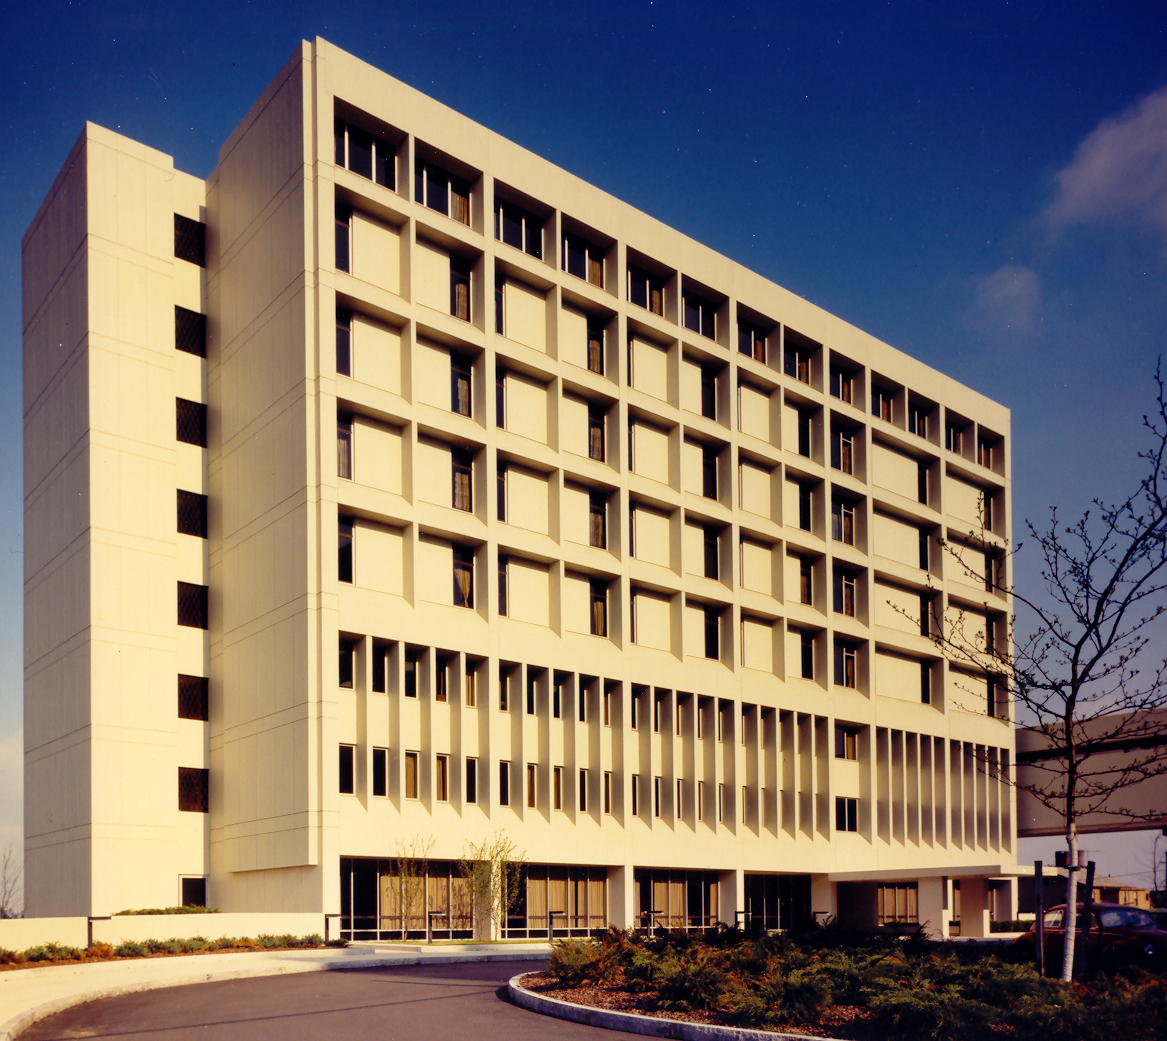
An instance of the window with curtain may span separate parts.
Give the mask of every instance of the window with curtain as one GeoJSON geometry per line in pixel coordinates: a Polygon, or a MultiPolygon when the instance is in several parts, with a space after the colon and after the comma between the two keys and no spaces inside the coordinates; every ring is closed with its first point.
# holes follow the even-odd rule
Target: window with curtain
{"type": "Polygon", "coordinates": [[[451,452],[452,478],[452,508],[472,513],[473,507],[472,480],[473,464],[473,455],[471,449],[461,448],[454,448],[451,452]]]}
{"type": "Polygon", "coordinates": [[[607,620],[607,600],[608,592],[607,583],[603,580],[592,580],[590,585],[591,605],[591,635],[606,637],[608,633],[607,620]]]}
{"type": "Polygon", "coordinates": [[[456,353],[451,353],[451,410],[456,414],[468,417],[472,415],[471,392],[471,362],[469,358],[456,353]]]}
{"type": "Polygon", "coordinates": [[[473,562],[474,552],[473,547],[455,546],[453,554],[453,598],[454,606],[473,608],[474,604],[473,591],[473,562]]]}
{"type": "Polygon", "coordinates": [[[337,475],[339,479],[353,480],[353,440],[352,417],[346,415],[338,416],[337,425],[337,475]]]}

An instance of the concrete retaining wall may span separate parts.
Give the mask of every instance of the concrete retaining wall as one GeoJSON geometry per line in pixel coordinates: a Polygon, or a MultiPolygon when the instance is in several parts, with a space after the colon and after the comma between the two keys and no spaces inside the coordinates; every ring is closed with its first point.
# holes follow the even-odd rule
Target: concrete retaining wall
{"type": "MultiPolygon", "coordinates": [[[[254,937],[263,934],[290,935],[324,934],[324,915],[316,913],[215,913],[205,914],[116,916],[107,921],[98,920],[93,923],[94,941],[116,945],[122,942],[200,936],[212,939],[223,937],[254,937]]],[[[83,948],[88,943],[87,919],[83,917],[0,919],[0,948],[17,951],[51,942],[83,948]]]]}

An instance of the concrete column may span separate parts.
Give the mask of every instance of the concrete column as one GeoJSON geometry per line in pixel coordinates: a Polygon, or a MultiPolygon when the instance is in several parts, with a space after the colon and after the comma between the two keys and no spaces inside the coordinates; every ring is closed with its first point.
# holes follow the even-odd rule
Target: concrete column
{"type": "Polygon", "coordinates": [[[918,920],[927,935],[934,939],[947,939],[949,934],[948,923],[950,916],[948,896],[948,879],[943,877],[919,878],[918,885],[918,920]]]}
{"type": "Polygon", "coordinates": [[[982,877],[962,877],[961,882],[961,937],[984,937],[990,935],[990,913],[988,905],[986,880],[982,877]]]}
{"type": "Polygon", "coordinates": [[[740,919],[736,912],[745,910],[745,893],[744,870],[739,868],[720,872],[719,883],[719,902],[720,920],[726,924],[731,926],[740,919]]]}
{"type": "Polygon", "coordinates": [[[609,923],[619,929],[633,929],[637,927],[635,919],[635,892],[633,868],[631,864],[610,868],[608,872],[608,909],[609,923]]]}

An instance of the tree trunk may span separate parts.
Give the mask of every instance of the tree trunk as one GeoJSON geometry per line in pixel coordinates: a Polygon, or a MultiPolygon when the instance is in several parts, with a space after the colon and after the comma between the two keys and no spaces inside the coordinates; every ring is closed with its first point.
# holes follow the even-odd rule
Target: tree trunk
{"type": "Polygon", "coordinates": [[[1072,978],[1076,942],[1077,906],[1077,886],[1078,838],[1075,824],[1071,823],[1068,832],[1068,854],[1067,863],[1068,869],[1066,905],[1063,924],[1065,941],[1064,946],[1064,957],[1061,978],[1064,982],[1069,982],[1072,978]]]}

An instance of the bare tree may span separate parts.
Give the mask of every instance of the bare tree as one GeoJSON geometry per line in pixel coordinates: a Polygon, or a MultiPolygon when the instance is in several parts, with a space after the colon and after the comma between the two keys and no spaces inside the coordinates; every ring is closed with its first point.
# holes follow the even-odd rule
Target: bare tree
{"type": "MultiPolygon", "coordinates": [[[[1011,686],[1020,724],[1034,729],[1044,747],[1026,762],[1029,780],[1007,779],[1058,815],[1064,825],[1070,867],[1078,863],[1078,820],[1085,814],[1105,814],[1120,822],[1160,818],[1167,808],[1134,804],[1147,793],[1131,791],[1151,778],[1167,774],[1167,661],[1156,661],[1148,642],[1158,633],[1167,587],[1167,406],[1162,375],[1156,367],[1157,413],[1143,417],[1150,447],[1138,454],[1142,476],[1132,494],[1114,505],[1097,499],[1075,524],[1064,524],[1053,507],[1046,525],[1024,525],[1041,554],[1044,595],[1021,591],[1002,582],[1004,567],[983,568],[986,533],[970,532],[966,540],[946,542],[947,552],[967,574],[994,591],[1007,594],[1026,612],[1033,631],[1021,639],[1010,622],[1012,639],[993,641],[979,631],[970,633],[963,616],[933,627],[933,639],[952,665],[985,676],[990,688],[995,676],[1011,686]]],[[[1075,950],[1074,908],[1077,904],[1077,870],[1068,871],[1067,927],[1062,979],[1071,979],[1075,950]]]]}
{"type": "Polygon", "coordinates": [[[19,856],[9,845],[0,856],[0,919],[6,919],[23,917],[23,902],[18,906],[18,896],[22,894],[22,882],[23,866],[19,856]]]}
{"type": "Polygon", "coordinates": [[[527,853],[518,851],[516,846],[501,830],[479,844],[468,844],[465,853],[458,863],[461,873],[468,881],[475,917],[492,924],[496,933],[501,930],[510,911],[519,903],[521,896],[519,885],[527,853]]]}

